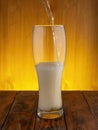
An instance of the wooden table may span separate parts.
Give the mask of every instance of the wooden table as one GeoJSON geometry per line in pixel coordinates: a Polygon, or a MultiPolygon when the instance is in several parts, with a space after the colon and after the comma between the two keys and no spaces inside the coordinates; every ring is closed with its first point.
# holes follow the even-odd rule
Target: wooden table
{"type": "Polygon", "coordinates": [[[64,114],[61,118],[52,120],[46,120],[38,118],[36,114],[38,97],[38,92],[30,91],[23,91],[19,92],[15,91],[0,91],[0,130],[98,130],[98,91],[80,92],[82,91],[67,91],[62,92],[64,114]]]}

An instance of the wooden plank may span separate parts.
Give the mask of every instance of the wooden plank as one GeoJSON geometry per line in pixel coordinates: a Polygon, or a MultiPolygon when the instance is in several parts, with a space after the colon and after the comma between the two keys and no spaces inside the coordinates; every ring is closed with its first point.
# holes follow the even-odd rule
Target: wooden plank
{"type": "MultiPolygon", "coordinates": [[[[95,107],[91,105],[96,105],[96,102],[98,102],[98,98],[97,97],[98,93],[92,92],[93,93],[85,92],[83,95],[82,92],[63,92],[62,97],[63,95],[63,105],[65,113],[61,118],[52,120],[46,120],[36,117],[37,101],[38,97],[38,93],[36,92],[29,91],[27,92],[20,92],[18,93],[12,106],[12,108],[10,104],[10,112],[8,112],[6,116],[7,116],[6,120],[3,126],[2,130],[39,130],[98,130],[98,124],[97,122],[94,114],[95,114],[97,113],[96,108],[97,110],[98,106],[95,107]],[[94,110],[94,112],[94,113],[92,113],[93,111],[90,110],[94,110]],[[66,126],[65,124],[66,122],[66,126]]],[[[9,98],[6,99],[6,103],[4,104],[7,104],[7,100],[12,99],[10,95],[14,95],[9,93],[10,97],[8,96],[8,92],[7,94],[3,93],[1,94],[0,92],[0,97],[2,97],[3,100],[4,98],[5,97],[9,97],[9,98]]],[[[0,105],[1,105],[4,100],[1,103],[1,99],[0,101],[0,105]]],[[[3,106],[0,106],[0,109],[1,111],[1,107],[3,106]]],[[[4,110],[3,107],[2,110],[4,110]]]]}
{"type": "Polygon", "coordinates": [[[92,91],[94,92],[91,91],[89,92],[85,92],[83,93],[86,99],[90,109],[94,116],[97,122],[98,125],[98,91],[92,91]]]}
{"type": "Polygon", "coordinates": [[[82,96],[82,92],[76,92],[72,91],[74,92],[64,92],[63,95],[63,99],[65,114],[66,121],[67,125],[67,129],[70,130],[98,130],[97,122],[96,121],[88,106],[87,102],[85,100],[83,94],[82,96]]]}
{"type": "MultiPolygon", "coordinates": [[[[22,129],[23,130],[27,130],[30,123],[31,117],[34,119],[34,116],[36,112],[37,100],[37,93],[32,91],[30,92],[31,91],[27,91],[25,92],[20,92],[17,96],[15,100],[11,110],[9,114],[2,130],[18,130],[22,129]]],[[[32,128],[33,130],[34,125],[32,128]]]]}
{"type": "Polygon", "coordinates": [[[5,121],[6,118],[13,103],[16,93],[14,90],[14,92],[12,91],[5,91],[7,92],[3,91],[0,91],[0,130],[2,126],[4,121],[5,121]]]}

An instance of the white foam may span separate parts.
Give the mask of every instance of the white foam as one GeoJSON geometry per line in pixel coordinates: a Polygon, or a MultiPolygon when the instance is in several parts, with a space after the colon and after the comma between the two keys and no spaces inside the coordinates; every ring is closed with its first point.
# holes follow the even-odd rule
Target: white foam
{"type": "Polygon", "coordinates": [[[58,109],[62,107],[61,92],[61,81],[62,77],[63,63],[59,62],[46,62],[44,63],[45,62],[41,63],[37,65],[36,64],[37,75],[38,73],[39,89],[39,107],[41,110],[45,110],[58,109]]]}

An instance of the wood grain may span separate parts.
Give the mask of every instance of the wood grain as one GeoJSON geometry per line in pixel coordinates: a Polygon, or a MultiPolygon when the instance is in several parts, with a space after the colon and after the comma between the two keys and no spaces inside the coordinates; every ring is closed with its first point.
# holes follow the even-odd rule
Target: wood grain
{"type": "Polygon", "coordinates": [[[98,129],[98,125],[95,119],[93,114],[90,109],[85,99],[84,98],[82,93],[80,92],[64,92],[63,99],[65,115],[66,119],[67,127],[68,130],[96,130],[98,129]]]}
{"type": "Polygon", "coordinates": [[[0,130],[4,122],[7,117],[7,116],[9,113],[11,107],[13,103],[15,98],[16,92],[6,92],[2,91],[1,93],[0,91],[0,130]]]}
{"type": "MultiPolygon", "coordinates": [[[[20,92],[17,96],[17,98],[16,98],[12,107],[6,121],[5,122],[3,127],[2,130],[27,130],[28,127],[30,122],[31,118],[35,116],[34,115],[36,111],[37,105],[36,107],[37,103],[37,99],[36,92],[20,92]]],[[[34,129],[33,127],[35,126],[33,126],[32,129],[34,129]]]]}
{"type": "MultiPolygon", "coordinates": [[[[32,26],[36,24],[50,24],[44,8],[42,4],[41,0],[0,0],[0,90],[22,90],[27,89],[33,90],[38,89],[38,83],[33,60],[32,53],[32,26]]],[[[98,90],[98,52],[98,37],[97,39],[98,31],[98,0],[49,0],[50,5],[54,15],[55,24],[65,24],[67,42],[66,61],[62,82],[62,89],[67,90],[85,90],[89,89],[94,90],[98,90]]]]}
{"type": "Polygon", "coordinates": [[[64,114],[61,118],[49,120],[42,119],[37,117],[37,106],[38,96],[38,92],[32,91],[24,91],[18,92],[2,91],[4,92],[0,92],[0,129],[3,130],[98,130],[98,92],[90,92],[68,91],[63,91],[62,94],[63,104],[64,114]]]}
{"type": "Polygon", "coordinates": [[[97,128],[98,126],[98,90],[97,92],[95,91],[93,92],[84,92],[84,95],[85,97],[89,107],[95,118],[97,122],[97,128]]]}

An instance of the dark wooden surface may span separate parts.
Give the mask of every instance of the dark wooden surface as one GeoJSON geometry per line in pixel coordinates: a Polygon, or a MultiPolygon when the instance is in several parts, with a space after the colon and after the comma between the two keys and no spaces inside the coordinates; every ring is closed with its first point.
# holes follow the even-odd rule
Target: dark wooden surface
{"type": "Polygon", "coordinates": [[[98,130],[98,91],[87,91],[83,92],[79,91],[66,91],[62,92],[64,114],[61,118],[57,119],[50,120],[46,120],[38,118],[36,114],[37,109],[38,93],[39,92],[29,91],[20,91],[22,92],[16,91],[1,91],[0,94],[0,130],[98,130]]]}

